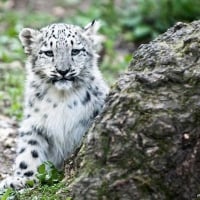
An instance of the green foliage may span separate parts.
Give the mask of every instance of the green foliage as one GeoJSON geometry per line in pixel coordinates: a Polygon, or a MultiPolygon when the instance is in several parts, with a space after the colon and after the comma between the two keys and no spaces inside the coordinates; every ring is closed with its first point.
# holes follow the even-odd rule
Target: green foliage
{"type": "Polygon", "coordinates": [[[52,163],[47,161],[42,164],[38,167],[37,175],[36,175],[39,180],[39,185],[34,185],[34,181],[27,181],[27,186],[32,187],[34,186],[34,188],[26,188],[23,192],[19,192],[14,190],[10,188],[6,190],[2,195],[0,192],[0,199],[3,200],[7,200],[11,199],[20,200],[58,200],[62,199],[71,200],[71,197],[66,197],[69,196],[69,192],[67,188],[66,190],[65,183],[60,181],[64,178],[64,176],[63,172],[58,171],[54,166],[52,163]]]}
{"type": "Polygon", "coordinates": [[[32,27],[39,27],[45,25],[49,22],[49,24],[53,20],[55,20],[55,18],[51,16],[42,14],[43,13],[33,13],[35,14],[29,13],[27,16],[27,13],[23,12],[16,12],[12,11],[14,12],[1,12],[0,15],[0,21],[1,27],[5,27],[2,32],[0,36],[0,62],[5,62],[9,63],[13,61],[20,60],[24,60],[25,58],[21,44],[18,38],[18,35],[23,26],[30,26],[30,23],[32,27]]]}
{"type": "Polygon", "coordinates": [[[55,167],[51,162],[47,161],[48,162],[45,162],[41,165],[38,167],[38,170],[36,176],[39,180],[40,183],[43,184],[51,185],[58,182],[62,180],[64,176],[63,172],[58,171],[55,167]]]}
{"type": "Polygon", "coordinates": [[[67,189],[66,188],[65,184],[61,182],[51,185],[40,185],[36,187],[33,189],[25,190],[23,193],[19,194],[18,192],[18,195],[16,199],[23,200],[71,200],[71,197],[69,197],[69,190],[67,189]]]}
{"type": "Polygon", "coordinates": [[[7,200],[11,197],[14,196],[15,192],[13,189],[10,188],[8,189],[3,193],[1,194],[0,192],[0,199],[3,200],[7,200]]]}
{"type": "Polygon", "coordinates": [[[2,195],[0,192],[0,199],[3,200],[72,200],[72,199],[69,195],[69,190],[68,190],[63,182],[61,182],[51,185],[39,185],[33,188],[27,188],[22,191],[17,191],[10,188],[6,190],[2,195]]]}
{"type": "MultiPolygon", "coordinates": [[[[159,34],[162,33],[178,21],[182,21],[189,22],[200,18],[200,0],[181,0],[177,1],[173,0],[135,0],[135,7],[131,8],[125,7],[122,11],[120,23],[125,30],[132,32],[131,37],[129,34],[129,40],[139,41],[147,39],[149,40],[153,38],[159,34]]],[[[125,4],[128,5],[130,4],[125,4]]]]}
{"type": "Polygon", "coordinates": [[[24,72],[22,67],[16,66],[15,67],[16,63],[11,64],[14,65],[11,67],[6,66],[8,65],[2,66],[4,65],[0,66],[0,112],[11,117],[15,117],[18,120],[22,118],[22,104],[23,106],[22,99],[24,87],[24,72]]]}
{"type": "Polygon", "coordinates": [[[3,62],[11,62],[15,60],[21,59],[22,53],[22,49],[19,41],[17,37],[19,30],[22,28],[20,23],[16,23],[16,19],[14,15],[11,13],[3,14],[5,13],[0,13],[0,20],[1,26],[5,26],[6,27],[0,37],[0,61],[3,62]]]}

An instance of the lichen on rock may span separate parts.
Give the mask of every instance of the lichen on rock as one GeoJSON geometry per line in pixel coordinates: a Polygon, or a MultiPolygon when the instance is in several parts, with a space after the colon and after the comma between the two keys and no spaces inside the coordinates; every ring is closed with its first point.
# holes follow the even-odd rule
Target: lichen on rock
{"type": "Polygon", "coordinates": [[[73,199],[78,200],[86,199],[91,200],[104,199],[115,200],[120,199],[129,200],[144,200],[148,199],[157,200],[166,200],[170,199],[183,200],[187,200],[196,199],[200,191],[200,73],[200,20],[189,24],[182,23],[178,23],[156,39],[148,44],[141,45],[134,54],[134,57],[130,65],[127,73],[123,75],[113,87],[109,96],[106,106],[102,115],[98,118],[88,134],[80,153],[76,158],[79,162],[74,181],[70,185],[73,197],[73,199]]]}

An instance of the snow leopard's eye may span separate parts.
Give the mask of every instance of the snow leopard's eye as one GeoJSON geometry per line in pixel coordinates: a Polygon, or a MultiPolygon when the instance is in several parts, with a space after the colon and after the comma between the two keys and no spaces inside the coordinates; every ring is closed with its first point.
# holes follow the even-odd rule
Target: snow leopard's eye
{"type": "Polygon", "coordinates": [[[72,49],[71,54],[73,56],[75,56],[79,54],[81,50],[82,49],[72,49]]]}
{"type": "Polygon", "coordinates": [[[49,50],[50,51],[43,51],[44,54],[49,57],[53,57],[54,56],[53,51],[49,50]]]}

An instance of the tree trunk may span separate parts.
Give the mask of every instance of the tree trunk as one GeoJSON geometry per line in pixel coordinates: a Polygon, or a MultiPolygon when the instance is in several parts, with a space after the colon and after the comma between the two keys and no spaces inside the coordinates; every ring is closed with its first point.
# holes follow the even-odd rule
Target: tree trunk
{"type": "Polygon", "coordinates": [[[107,200],[173,200],[190,200],[200,198],[200,20],[190,24],[178,23],[173,27],[153,41],[148,44],[142,45],[139,48],[134,54],[134,58],[129,67],[128,72],[121,77],[112,89],[107,101],[105,109],[101,116],[97,119],[94,125],[89,132],[80,151],[75,159],[76,170],[75,177],[70,185],[73,199],[78,200],[98,200],[102,199],[107,200]]]}

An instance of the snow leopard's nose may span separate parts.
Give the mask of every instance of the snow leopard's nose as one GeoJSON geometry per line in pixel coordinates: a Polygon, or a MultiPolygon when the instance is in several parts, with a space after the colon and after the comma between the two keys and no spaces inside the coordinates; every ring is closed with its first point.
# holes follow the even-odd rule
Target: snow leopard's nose
{"type": "Polygon", "coordinates": [[[56,68],[56,71],[61,75],[64,77],[70,70],[71,69],[61,70],[60,70],[56,68]]]}

